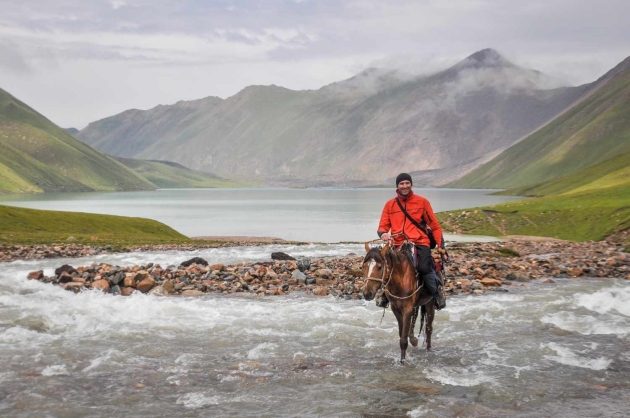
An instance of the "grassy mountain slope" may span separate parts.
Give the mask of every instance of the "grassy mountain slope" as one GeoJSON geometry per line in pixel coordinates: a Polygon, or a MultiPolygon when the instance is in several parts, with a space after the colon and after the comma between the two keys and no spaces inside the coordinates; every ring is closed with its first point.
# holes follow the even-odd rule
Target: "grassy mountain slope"
{"type": "Polygon", "coordinates": [[[558,177],[570,175],[591,166],[623,154],[630,152],[630,56],[597,82],[598,86],[591,95],[574,107],[525,139],[505,151],[494,159],[449,185],[455,187],[523,188],[553,180],[558,177]]]}
{"type": "Polygon", "coordinates": [[[14,193],[52,191],[133,190],[154,189],[152,184],[110,157],[104,155],[77,140],[32,109],[0,88],[0,193],[5,192],[14,193]]]}
{"type": "Polygon", "coordinates": [[[121,158],[115,158],[120,162],[155,185],[160,188],[203,188],[236,187],[240,186],[241,184],[207,173],[189,169],[177,163],[167,161],[145,160],[141,160],[121,158]]]}
{"type": "Polygon", "coordinates": [[[629,182],[630,176],[630,152],[627,152],[592,166],[582,169],[572,175],[564,176],[538,185],[509,189],[502,194],[532,196],[541,196],[602,189],[602,188],[627,185],[630,186],[629,182]]]}
{"type": "Polygon", "coordinates": [[[0,243],[11,244],[38,244],[72,242],[88,244],[114,245],[118,246],[150,244],[188,242],[188,238],[162,223],[150,219],[82,213],[40,210],[4,206],[0,205],[0,243]]]}

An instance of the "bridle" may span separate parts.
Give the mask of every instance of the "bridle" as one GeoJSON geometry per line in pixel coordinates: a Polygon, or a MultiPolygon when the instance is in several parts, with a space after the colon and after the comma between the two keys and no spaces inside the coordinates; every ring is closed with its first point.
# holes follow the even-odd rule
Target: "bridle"
{"type": "MultiPolygon", "coordinates": [[[[384,268],[382,269],[381,278],[369,276],[370,272],[368,270],[368,276],[363,278],[364,280],[369,281],[375,281],[381,283],[379,290],[383,290],[387,295],[399,300],[403,300],[408,299],[412,297],[418,292],[422,289],[423,285],[419,285],[414,291],[414,292],[407,296],[403,296],[403,297],[395,295],[388,290],[387,287],[391,280],[394,268],[392,264],[391,269],[388,265],[387,260],[384,256],[383,259],[384,268]],[[389,270],[389,274],[386,282],[385,280],[386,270],[389,270]]],[[[368,243],[374,242],[379,240],[369,241],[368,243]]]]}

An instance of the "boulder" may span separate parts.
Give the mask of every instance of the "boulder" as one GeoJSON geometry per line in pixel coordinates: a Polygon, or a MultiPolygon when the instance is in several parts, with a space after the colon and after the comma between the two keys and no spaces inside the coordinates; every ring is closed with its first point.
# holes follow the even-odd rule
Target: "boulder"
{"type": "Polygon", "coordinates": [[[135,287],[143,293],[147,293],[150,290],[155,286],[156,282],[150,275],[139,282],[135,287]]]}
{"type": "Polygon", "coordinates": [[[324,268],[317,270],[315,273],[315,275],[323,279],[330,279],[333,277],[333,273],[330,269],[326,268],[324,268]]]}
{"type": "Polygon", "coordinates": [[[108,279],[112,286],[113,285],[118,285],[123,281],[125,277],[125,273],[123,271],[119,271],[114,274],[110,276],[109,277],[108,279]]]}
{"type": "Polygon", "coordinates": [[[94,289],[99,289],[105,291],[109,290],[110,286],[109,281],[104,279],[100,279],[93,282],[92,281],[91,287],[94,289]]]}
{"type": "Polygon", "coordinates": [[[65,272],[69,274],[78,273],[76,269],[70,265],[64,264],[55,270],[55,275],[57,276],[61,275],[61,273],[65,272]]]}
{"type": "Polygon", "coordinates": [[[27,278],[30,280],[41,280],[44,276],[43,270],[39,270],[37,271],[33,271],[29,273],[28,274],[27,278]]]}
{"type": "Polygon", "coordinates": [[[77,293],[83,288],[84,284],[80,282],[67,282],[69,283],[65,283],[64,288],[67,290],[77,293]]]}
{"type": "Polygon", "coordinates": [[[308,271],[311,265],[311,259],[307,257],[300,257],[297,261],[297,267],[300,271],[304,272],[308,271]]]}
{"type": "Polygon", "coordinates": [[[129,296],[135,292],[136,291],[134,288],[130,287],[122,287],[120,290],[121,297],[122,296],[129,296]]]}
{"type": "Polygon", "coordinates": [[[57,279],[58,283],[67,283],[73,281],[74,281],[74,277],[69,273],[65,271],[62,271],[60,275],[59,275],[57,279]]]}
{"type": "Polygon", "coordinates": [[[283,252],[272,252],[271,257],[272,260],[296,260],[295,258],[283,252]]]}
{"type": "Polygon", "coordinates": [[[208,265],[208,262],[204,259],[200,257],[195,257],[181,263],[180,266],[185,267],[187,267],[193,264],[196,264],[206,266],[208,265]]]}
{"type": "Polygon", "coordinates": [[[126,287],[135,287],[135,278],[134,280],[135,274],[133,273],[127,273],[123,281],[123,286],[126,287]]]}
{"type": "Polygon", "coordinates": [[[292,279],[296,281],[299,284],[306,284],[306,279],[307,279],[306,275],[302,272],[299,270],[297,269],[292,272],[292,279]]]}

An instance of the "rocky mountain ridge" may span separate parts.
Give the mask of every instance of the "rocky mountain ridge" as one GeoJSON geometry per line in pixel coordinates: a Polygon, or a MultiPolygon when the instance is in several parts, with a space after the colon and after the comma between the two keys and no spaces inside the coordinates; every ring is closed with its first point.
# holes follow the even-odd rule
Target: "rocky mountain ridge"
{"type": "Polygon", "coordinates": [[[92,123],[78,133],[79,138],[98,149],[120,157],[171,160],[191,168],[215,173],[225,178],[255,180],[263,184],[287,185],[361,185],[386,183],[400,171],[415,171],[427,186],[445,184],[488,160],[570,107],[588,92],[592,85],[549,88],[550,83],[542,73],[516,66],[490,48],[475,53],[448,69],[429,75],[415,77],[395,70],[369,69],[352,78],[325,86],[318,90],[296,91],[276,86],[249,86],[227,100],[213,97],[145,110],[130,110],[92,123]]]}

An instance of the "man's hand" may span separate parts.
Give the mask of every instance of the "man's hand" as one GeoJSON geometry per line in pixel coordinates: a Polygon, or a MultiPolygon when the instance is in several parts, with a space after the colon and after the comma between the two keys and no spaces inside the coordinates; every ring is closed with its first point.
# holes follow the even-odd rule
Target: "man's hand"
{"type": "Polygon", "coordinates": [[[384,233],[380,236],[381,240],[385,241],[389,241],[392,238],[390,233],[386,232],[387,233],[384,233]]]}
{"type": "Polygon", "coordinates": [[[442,255],[446,254],[446,250],[445,249],[441,247],[437,247],[436,249],[439,254],[442,255]]]}

